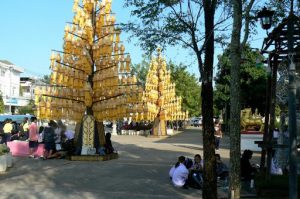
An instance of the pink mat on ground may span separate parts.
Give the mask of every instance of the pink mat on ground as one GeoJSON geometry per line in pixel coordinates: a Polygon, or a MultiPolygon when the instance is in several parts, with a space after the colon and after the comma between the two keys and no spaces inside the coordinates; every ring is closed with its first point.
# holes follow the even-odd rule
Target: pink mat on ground
{"type": "MultiPolygon", "coordinates": [[[[10,148],[10,152],[11,152],[13,156],[29,156],[29,142],[23,141],[10,141],[12,142],[7,142],[7,146],[10,148]]],[[[44,149],[44,144],[39,144],[37,149],[35,150],[34,155],[39,157],[43,155],[44,149]]]]}

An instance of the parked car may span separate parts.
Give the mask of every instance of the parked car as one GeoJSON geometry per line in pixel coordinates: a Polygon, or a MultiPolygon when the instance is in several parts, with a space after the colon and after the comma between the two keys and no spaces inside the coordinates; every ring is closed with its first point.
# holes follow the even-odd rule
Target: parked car
{"type": "Polygon", "coordinates": [[[193,126],[198,127],[200,127],[202,124],[202,120],[198,119],[200,120],[194,120],[193,125],[193,126]]]}

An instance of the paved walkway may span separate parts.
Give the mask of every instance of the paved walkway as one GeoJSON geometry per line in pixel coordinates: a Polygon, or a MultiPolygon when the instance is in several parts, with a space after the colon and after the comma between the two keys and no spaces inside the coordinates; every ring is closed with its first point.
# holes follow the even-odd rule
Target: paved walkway
{"type": "MultiPolygon", "coordinates": [[[[151,199],[155,198],[176,199],[195,199],[201,198],[201,190],[191,189],[186,190],[174,188],[171,184],[168,178],[168,172],[171,166],[175,163],[178,156],[183,155],[188,156],[192,158],[196,152],[202,154],[202,138],[200,129],[191,129],[172,137],[163,139],[153,138],[146,138],[142,136],[112,136],[114,146],[118,151],[119,155],[119,159],[105,162],[73,162],[65,160],[38,160],[26,158],[15,158],[15,166],[5,174],[0,174],[0,198],[19,199],[51,199],[55,198],[60,199],[66,198],[79,199],[121,199],[125,198],[136,199],[151,199]]],[[[220,152],[224,160],[228,161],[229,153],[227,149],[221,149],[220,152]]]]}

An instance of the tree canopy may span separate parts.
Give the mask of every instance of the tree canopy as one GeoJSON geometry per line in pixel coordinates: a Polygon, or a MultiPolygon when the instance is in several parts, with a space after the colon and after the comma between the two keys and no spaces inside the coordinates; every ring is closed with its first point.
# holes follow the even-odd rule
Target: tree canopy
{"type": "Polygon", "coordinates": [[[167,64],[171,71],[171,78],[172,82],[176,83],[176,95],[181,96],[182,96],[183,102],[183,108],[184,110],[188,110],[190,114],[190,116],[199,116],[201,113],[201,99],[200,95],[201,91],[201,87],[199,84],[197,79],[194,74],[190,74],[187,70],[187,66],[182,65],[184,64],[175,65],[174,63],[170,62],[167,64]]]}
{"type": "Polygon", "coordinates": [[[2,97],[2,93],[0,91],[0,113],[4,113],[4,107],[5,109],[4,105],[4,102],[2,97]]]}
{"type": "Polygon", "coordinates": [[[21,114],[29,114],[34,115],[34,105],[35,107],[34,102],[34,100],[30,100],[28,105],[24,106],[19,108],[18,113],[21,114]]]}
{"type": "MultiPolygon", "coordinates": [[[[263,58],[258,51],[254,51],[248,46],[246,46],[243,52],[242,57],[242,62],[240,76],[241,74],[241,83],[240,81],[241,89],[241,104],[242,108],[249,107],[254,108],[252,109],[258,108],[260,113],[264,113],[265,110],[267,73],[261,62],[263,58]]],[[[219,60],[218,67],[219,71],[216,76],[215,81],[216,83],[214,95],[214,102],[218,109],[224,109],[226,104],[229,104],[230,92],[230,64],[230,50],[226,49],[223,54],[219,56],[219,60]]]]}

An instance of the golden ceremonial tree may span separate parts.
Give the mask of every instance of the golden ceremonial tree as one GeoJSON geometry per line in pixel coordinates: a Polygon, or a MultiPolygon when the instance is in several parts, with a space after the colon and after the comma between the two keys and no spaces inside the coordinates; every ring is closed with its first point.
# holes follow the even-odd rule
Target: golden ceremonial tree
{"type": "Polygon", "coordinates": [[[175,83],[171,83],[171,75],[170,70],[167,69],[165,60],[162,56],[160,47],[157,50],[157,56],[152,57],[148,73],[146,78],[145,89],[142,97],[143,107],[144,112],[140,114],[140,117],[136,120],[147,120],[154,121],[153,130],[153,136],[167,136],[166,127],[166,121],[170,121],[185,120],[188,116],[188,112],[183,112],[181,107],[182,99],[181,97],[177,97],[175,93],[175,83]]]}
{"type": "Polygon", "coordinates": [[[130,117],[134,111],[135,105],[142,96],[138,94],[143,92],[139,90],[136,77],[132,75],[130,66],[131,62],[130,56],[125,53],[125,48],[120,39],[121,30],[116,27],[115,21],[115,17],[111,12],[112,0],[74,0],[73,10],[74,14],[73,22],[67,24],[65,28],[63,51],[54,51],[51,56],[51,84],[37,89],[35,101],[37,108],[36,116],[40,119],[53,119],[51,120],[66,119],[77,122],[75,138],[77,145],[82,148],[81,154],[88,154],[92,151],[105,144],[103,121],[106,120],[114,121],[126,117],[130,117]]]}

